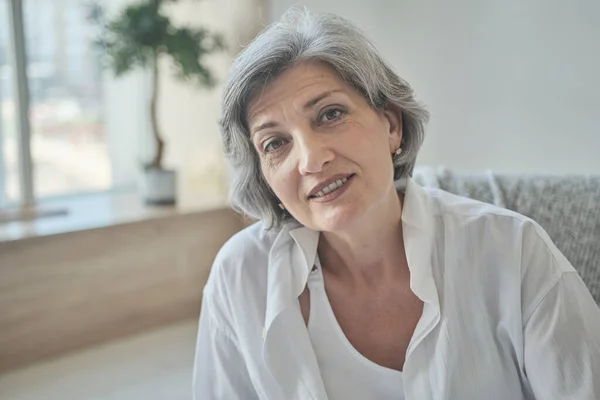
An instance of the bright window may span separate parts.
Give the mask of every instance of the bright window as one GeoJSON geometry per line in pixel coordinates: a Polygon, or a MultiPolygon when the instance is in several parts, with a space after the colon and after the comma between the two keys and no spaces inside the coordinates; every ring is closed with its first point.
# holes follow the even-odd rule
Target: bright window
{"type": "Polygon", "coordinates": [[[31,170],[33,191],[36,199],[65,195],[103,191],[112,188],[112,172],[105,125],[103,79],[100,57],[91,44],[97,33],[96,28],[87,19],[89,0],[21,0],[22,19],[15,22],[16,30],[23,28],[29,101],[29,107],[19,106],[15,92],[18,79],[13,73],[17,57],[13,44],[14,32],[11,28],[11,2],[19,3],[13,0],[0,0],[0,208],[20,202],[21,185],[23,174],[20,167],[20,159],[25,147],[31,153],[31,164],[24,171],[31,170]],[[27,112],[30,128],[29,146],[23,147],[19,138],[19,112],[27,112]]]}
{"type": "Polygon", "coordinates": [[[111,187],[111,174],[103,112],[103,98],[101,68],[99,57],[90,44],[96,35],[95,29],[86,19],[89,0],[23,0],[23,14],[26,43],[30,101],[31,150],[34,172],[34,189],[37,197],[43,197],[84,192],[105,190],[111,187]]]}
{"type": "MultiPolygon", "coordinates": [[[[40,205],[51,198],[106,191],[134,193],[145,163],[151,158],[153,147],[149,115],[149,102],[151,91],[151,77],[148,71],[137,69],[122,77],[115,78],[111,71],[102,68],[100,55],[92,44],[98,28],[87,20],[91,0],[0,0],[0,218],[5,210],[28,200],[40,205]],[[29,98],[28,107],[21,107],[16,93],[26,79],[29,98]],[[22,15],[12,30],[10,4],[21,5],[22,15]],[[13,50],[14,32],[23,29],[24,44],[13,50]],[[29,121],[29,135],[20,136],[19,120],[29,121]],[[25,49],[24,68],[13,68],[22,62],[21,52],[25,49]],[[27,79],[18,78],[25,69],[27,79]],[[21,167],[20,159],[27,160],[21,167]]],[[[209,204],[224,204],[226,195],[226,170],[218,138],[218,113],[214,104],[214,93],[176,79],[166,61],[162,68],[159,124],[167,141],[166,166],[177,170],[179,183],[178,204],[193,206],[209,204]]],[[[190,12],[191,5],[173,9],[183,16],[194,15],[190,25],[203,25],[207,18],[200,7],[190,12]]],[[[102,4],[112,16],[121,11],[125,5],[139,0],[101,0],[102,4]]],[[[229,58],[217,59],[215,72],[228,70],[229,58]]],[[[196,8],[204,2],[193,3],[196,8]]]]}

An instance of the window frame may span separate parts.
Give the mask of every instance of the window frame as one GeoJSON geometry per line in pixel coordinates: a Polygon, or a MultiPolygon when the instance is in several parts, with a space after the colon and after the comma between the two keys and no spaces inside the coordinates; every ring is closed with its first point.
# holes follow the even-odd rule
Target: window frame
{"type": "MultiPolygon", "coordinates": [[[[23,206],[33,205],[36,200],[33,179],[33,163],[31,155],[31,129],[29,121],[29,109],[30,111],[27,71],[26,49],[22,0],[7,0],[9,15],[9,63],[14,84],[14,91],[17,117],[16,121],[18,136],[18,164],[19,186],[19,203],[23,206]]],[[[5,194],[4,179],[2,193],[5,194]]]]}

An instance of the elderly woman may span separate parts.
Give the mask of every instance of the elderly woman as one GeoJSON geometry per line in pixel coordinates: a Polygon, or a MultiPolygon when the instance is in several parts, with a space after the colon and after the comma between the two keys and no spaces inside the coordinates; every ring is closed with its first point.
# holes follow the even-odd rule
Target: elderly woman
{"type": "Polygon", "coordinates": [[[577,273],[538,224],[520,214],[437,190],[421,188],[410,179],[429,115],[414,97],[412,89],[384,61],[372,44],[349,22],[337,16],[292,12],[260,34],[235,60],[224,93],[222,123],[224,147],[233,170],[231,196],[233,207],[260,221],[237,234],[220,250],[203,293],[194,374],[196,399],[342,400],[397,399],[515,400],[520,399],[600,399],[600,312],[577,273]]]}

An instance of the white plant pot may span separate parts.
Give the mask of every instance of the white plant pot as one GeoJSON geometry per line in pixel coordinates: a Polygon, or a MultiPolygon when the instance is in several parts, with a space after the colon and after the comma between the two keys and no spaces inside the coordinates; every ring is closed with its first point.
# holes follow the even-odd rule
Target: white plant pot
{"type": "Polygon", "coordinates": [[[140,191],[146,204],[157,205],[174,205],[176,202],[176,187],[177,173],[173,170],[151,169],[147,169],[143,171],[140,184],[140,191]]]}

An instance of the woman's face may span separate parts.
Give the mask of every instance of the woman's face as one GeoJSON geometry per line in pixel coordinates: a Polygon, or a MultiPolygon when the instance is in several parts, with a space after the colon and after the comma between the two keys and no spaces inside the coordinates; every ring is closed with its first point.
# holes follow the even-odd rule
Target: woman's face
{"type": "Polygon", "coordinates": [[[393,168],[391,155],[401,144],[401,127],[400,112],[391,109],[375,110],[327,64],[315,62],[304,62],[289,68],[271,82],[251,100],[247,110],[247,120],[254,145],[260,157],[262,171],[269,185],[291,215],[304,225],[316,230],[331,232],[350,228],[363,219],[368,218],[378,211],[385,212],[384,207],[377,207],[396,195],[393,183],[393,168]]]}

